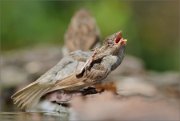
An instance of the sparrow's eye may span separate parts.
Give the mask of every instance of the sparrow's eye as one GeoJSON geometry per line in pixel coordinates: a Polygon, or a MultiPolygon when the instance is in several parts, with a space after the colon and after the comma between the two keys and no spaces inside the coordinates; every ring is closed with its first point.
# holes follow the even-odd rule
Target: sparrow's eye
{"type": "Polygon", "coordinates": [[[114,41],[116,42],[114,43],[119,43],[120,39],[121,41],[122,35],[120,31],[119,33],[117,33],[116,37],[114,41]]]}
{"type": "Polygon", "coordinates": [[[110,39],[106,41],[106,44],[109,45],[113,45],[113,41],[110,39]]]}

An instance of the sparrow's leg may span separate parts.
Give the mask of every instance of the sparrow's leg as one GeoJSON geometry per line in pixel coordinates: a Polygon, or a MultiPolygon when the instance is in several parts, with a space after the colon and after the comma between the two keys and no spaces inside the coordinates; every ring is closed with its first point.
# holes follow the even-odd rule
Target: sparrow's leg
{"type": "Polygon", "coordinates": [[[100,93],[96,90],[95,86],[90,86],[86,87],[80,90],[80,92],[83,94],[81,95],[86,95],[100,93]]]}
{"type": "Polygon", "coordinates": [[[65,93],[64,91],[60,90],[61,91],[56,91],[52,92],[45,96],[45,98],[51,102],[54,102],[61,103],[70,101],[72,97],[72,94],[70,93],[65,93]]]}

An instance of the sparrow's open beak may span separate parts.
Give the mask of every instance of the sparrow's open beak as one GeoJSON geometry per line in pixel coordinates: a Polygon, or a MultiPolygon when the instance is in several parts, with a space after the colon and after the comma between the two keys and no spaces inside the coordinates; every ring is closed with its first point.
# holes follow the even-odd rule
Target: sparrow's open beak
{"type": "Polygon", "coordinates": [[[122,33],[121,32],[117,32],[116,34],[115,43],[122,46],[122,45],[126,45],[127,39],[125,39],[122,37],[122,33]]]}
{"type": "Polygon", "coordinates": [[[123,39],[123,37],[120,41],[121,46],[122,45],[126,45],[127,39],[123,39]]]}
{"type": "Polygon", "coordinates": [[[114,42],[117,44],[118,43],[119,43],[122,38],[122,33],[121,32],[117,32],[115,38],[114,42]]]}

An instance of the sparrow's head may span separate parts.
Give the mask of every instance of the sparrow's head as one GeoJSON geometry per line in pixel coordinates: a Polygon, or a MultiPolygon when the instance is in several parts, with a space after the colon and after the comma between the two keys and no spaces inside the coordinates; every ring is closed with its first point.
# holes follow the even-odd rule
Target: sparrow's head
{"type": "Polygon", "coordinates": [[[109,50],[111,54],[116,55],[122,54],[120,55],[124,54],[124,50],[126,45],[127,40],[122,37],[122,33],[121,32],[117,32],[117,33],[111,35],[105,39],[104,46],[106,46],[107,50],[109,50]]]}

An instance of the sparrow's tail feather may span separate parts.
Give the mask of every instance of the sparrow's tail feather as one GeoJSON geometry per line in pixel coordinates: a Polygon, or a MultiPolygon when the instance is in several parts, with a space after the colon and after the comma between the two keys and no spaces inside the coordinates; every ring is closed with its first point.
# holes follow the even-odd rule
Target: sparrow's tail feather
{"type": "Polygon", "coordinates": [[[16,105],[20,108],[22,109],[26,109],[33,108],[39,101],[42,96],[50,92],[58,90],[75,90],[79,89],[84,86],[87,85],[86,80],[85,78],[77,78],[75,74],[73,74],[62,80],[56,81],[58,82],[53,85],[42,85],[38,83],[40,82],[34,82],[30,84],[24,88],[17,92],[11,97],[16,105]]]}
{"type": "Polygon", "coordinates": [[[24,109],[30,108],[37,104],[40,99],[50,88],[50,87],[45,86],[41,86],[37,83],[39,82],[34,82],[30,84],[26,87],[17,92],[13,95],[12,96],[11,98],[13,99],[15,105],[16,104],[19,108],[24,109]]]}

